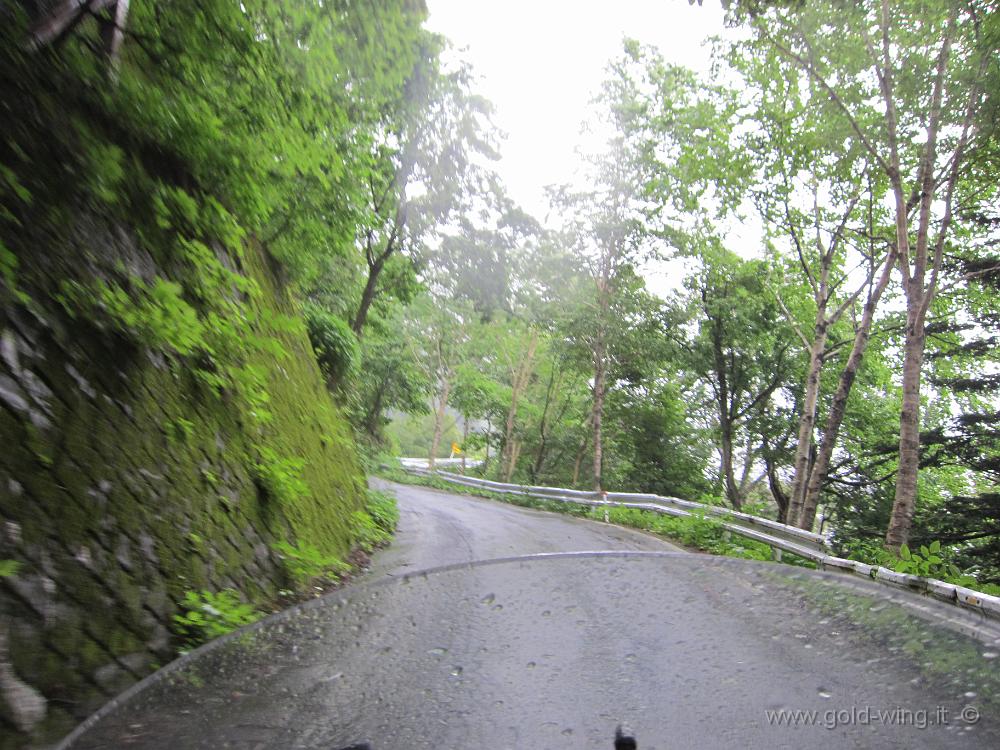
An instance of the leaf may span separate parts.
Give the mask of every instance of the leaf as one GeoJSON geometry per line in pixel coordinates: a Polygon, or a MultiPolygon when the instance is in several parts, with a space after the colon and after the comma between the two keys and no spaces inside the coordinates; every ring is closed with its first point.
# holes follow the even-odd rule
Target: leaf
{"type": "Polygon", "coordinates": [[[19,561],[12,560],[6,559],[8,560],[0,560],[0,578],[6,578],[15,575],[21,566],[19,561]]]}

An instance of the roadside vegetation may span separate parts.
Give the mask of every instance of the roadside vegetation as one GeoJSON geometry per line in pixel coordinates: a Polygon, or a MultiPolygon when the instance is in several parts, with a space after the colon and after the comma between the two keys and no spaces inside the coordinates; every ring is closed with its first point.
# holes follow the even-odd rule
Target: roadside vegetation
{"type": "Polygon", "coordinates": [[[270,612],[277,611],[298,602],[318,597],[340,588],[361,572],[373,552],[390,543],[398,522],[398,510],[394,496],[390,493],[369,489],[365,508],[351,514],[351,532],[355,545],[347,560],[324,553],[311,544],[279,542],[273,548],[283,562],[288,574],[290,587],[279,592],[275,600],[254,606],[247,603],[235,589],[226,589],[216,592],[204,590],[186,592],[179,613],[173,616],[174,632],[180,638],[185,652],[215,638],[257,621],[270,612]]]}

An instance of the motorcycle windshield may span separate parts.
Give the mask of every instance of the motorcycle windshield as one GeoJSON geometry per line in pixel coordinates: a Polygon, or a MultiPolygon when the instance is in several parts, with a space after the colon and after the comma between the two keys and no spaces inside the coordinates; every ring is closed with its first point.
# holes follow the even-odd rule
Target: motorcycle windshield
{"type": "Polygon", "coordinates": [[[999,634],[995,624],[956,607],[862,579],[790,566],[680,553],[577,553],[526,557],[453,566],[351,587],[279,614],[208,645],[175,662],[110,703],[63,742],[65,748],[319,748],[333,750],[367,743],[375,750],[433,748],[612,748],[615,729],[621,723],[642,748],[1000,748],[999,634]]]}

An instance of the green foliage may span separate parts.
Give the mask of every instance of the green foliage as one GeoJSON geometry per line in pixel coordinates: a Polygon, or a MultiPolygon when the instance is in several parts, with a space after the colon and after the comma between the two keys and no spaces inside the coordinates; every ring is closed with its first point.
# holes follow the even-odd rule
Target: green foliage
{"type": "Polygon", "coordinates": [[[953,566],[946,564],[940,555],[941,549],[940,542],[935,540],[929,546],[921,545],[918,552],[912,552],[906,544],[902,545],[899,552],[899,558],[893,566],[896,571],[927,578],[929,577],[942,578],[949,575],[953,576],[959,573],[953,566]]]}
{"type": "Polygon", "coordinates": [[[270,447],[264,446],[259,449],[260,456],[254,467],[256,479],[269,496],[280,504],[291,505],[311,494],[309,487],[301,476],[305,464],[304,460],[280,455],[270,447]]]}
{"type": "Polygon", "coordinates": [[[258,620],[264,615],[249,604],[242,601],[238,592],[232,589],[226,589],[214,594],[208,590],[186,592],[182,604],[182,612],[173,616],[175,630],[182,638],[186,647],[190,649],[258,620]]]}
{"type": "Polygon", "coordinates": [[[160,278],[150,283],[134,277],[130,282],[135,291],[131,294],[123,287],[96,280],[89,289],[75,281],[64,281],[61,300],[70,315],[82,314],[99,321],[104,315],[117,330],[134,336],[139,343],[184,355],[208,348],[202,323],[193,307],[184,300],[182,287],[177,283],[160,278]]]}
{"type": "Polygon", "coordinates": [[[273,545],[289,574],[300,590],[306,590],[313,586],[325,583],[335,583],[348,571],[350,566],[338,557],[321,553],[315,546],[303,542],[293,545],[285,540],[273,545]]]}
{"type": "Polygon", "coordinates": [[[354,371],[349,390],[351,418],[360,433],[379,448],[393,438],[384,431],[390,420],[384,415],[391,410],[411,414],[423,414],[428,412],[427,398],[432,388],[426,374],[420,367],[410,338],[404,324],[402,306],[395,305],[370,317],[367,329],[360,345],[359,364],[354,371]]]}
{"type": "Polygon", "coordinates": [[[185,445],[190,440],[194,433],[195,423],[185,418],[179,416],[165,423],[166,433],[171,440],[185,445]]]}
{"type": "Polygon", "coordinates": [[[21,566],[20,562],[15,560],[5,559],[0,561],[0,578],[10,577],[16,575],[21,566]]]}
{"type": "MultiPolygon", "coordinates": [[[[434,414],[420,414],[402,416],[392,420],[385,428],[385,432],[397,445],[401,455],[422,458],[427,457],[434,429],[434,414]]],[[[445,458],[449,456],[452,442],[461,442],[461,436],[454,419],[449,414],[443,425],[436,458],[445,458]]]]}
{"type": "Polygon", "coordinates": [[[359,510],[351,513],[349,521],[351,538],[362,550],[368,553],[372,552],[376,547],[390,539],[390,535],[378,526],[372,516],[364,510],[359,510]]]}
{"type": "Polygon", "coordinates": [[[304,309],[305,318],[310,340],[319,363],[324,372],[331,381],[339,381],[357,361],[359,353],[358,339],[349,325],[343,319],[315,304],[307,304],[304,309]]]}
{"type": "MultiPolygon", "coordinates": [[[[722,525],[721,520],[702,511],[679,517],[662,515],[638,509],[608,508],[608,518],[612,522],[657,533],[694,548],[715,554],[750,559],[771,560],[770,548],[766,545],[750,540],[743,540],[728,533],[722,525]]],[[[598,508],[589,512],[592,518],[603,520],[605,510],[598,508]]]]}
{"type": "Polygon", "coordinates": [[[851,540],[845,544],[841,544],[840,553],[851,559],[887,568],[899,572],[937,580],[974,589],[987,594],[1000,595],[1000,586],[978,580],[976,576],[963,571],[955,562],[961,552],[957,549],[943,545],[938,539],[926,544],[921,544],[915,551],[907,545],[902,545],[897,556],[885,548],[880,540],[869,540],[851,540]]]}
{"type": "Polygon", "coordinates": [[[387,534],[391,534],[395,532],[399,517],[398,505],[394,496],[387,492],[369,489],[365,510],[373,520],[377,527],[387,534]]]}

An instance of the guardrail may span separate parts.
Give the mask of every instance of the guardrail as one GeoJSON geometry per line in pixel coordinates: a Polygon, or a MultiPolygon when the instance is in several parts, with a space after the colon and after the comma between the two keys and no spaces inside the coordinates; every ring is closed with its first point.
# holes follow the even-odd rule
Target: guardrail
{"type": "MultiPolygon", "coordinates": [[[[439,458],[435,459],[435,465],[439,466],[458,467],[462,466],[465,460],[465,468],[474,468],[482,464],[482,459],[477,459],[457,457],[458,458],[439,458]]],[[[417,468],[428,469],[429,459],[425,458],[404,457],[398,459],[404,468],[417,468]]]]}
{"type": "Polygon", "coordinates": [[[769,545],[776,560],[780,560],[782,550],[815,562],[817,568],[869,578],[881,584],[922,594],[970,610],[994,621],[1000,621],[1000,597],[937,580],[902,573],[829,554],[829,539],[825,536],[763,518],[715,506],[650,494],[585,491],[551,487],[507,484],[443,471],[431,471],[424,468],[403,466],[410,473],[438,478],[453,484],[504,494],[513,494],[542,499],[599,507],[626,507],[679,517],[691,516],[696,513],[715,517],[728,532],[769,545]]]}

